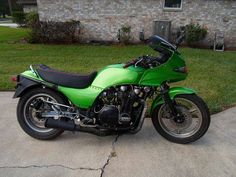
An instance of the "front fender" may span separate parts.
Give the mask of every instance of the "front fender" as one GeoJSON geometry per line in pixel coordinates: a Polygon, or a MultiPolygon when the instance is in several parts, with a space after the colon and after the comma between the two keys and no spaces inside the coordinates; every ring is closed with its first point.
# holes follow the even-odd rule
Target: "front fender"
{"type": "MultiPolygon", "coordinates": [[[[172,99],[176,98],[174,97],[181,94],[194,94],[197,92],[192,89],[183,87],[173,87],[169,89],[169,94],[171,99],[172,99]]],[[[158,95],[153,102],[151,108],[151,114],[155,108],[160,105],[164,103],[164,101],[161,96],[162,95],[158,95]]]]}

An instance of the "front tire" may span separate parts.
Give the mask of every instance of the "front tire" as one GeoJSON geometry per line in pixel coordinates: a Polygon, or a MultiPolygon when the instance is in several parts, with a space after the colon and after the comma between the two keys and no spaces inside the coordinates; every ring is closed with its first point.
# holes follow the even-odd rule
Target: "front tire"
{"type": "Polygon", "coordinates": [[[67,104],[67,101],[59,94],[49,89],[45,88],[37,88],[30,90],[20,98],[20,99],[17,106],[17,118],[20,125],[23,130],[29,135],[34,138],[42,140],[47,140],[56,138],[58,136],[63,133],[63,130],[59,129],[47,128],[44,126],[46,119],[42,119],[38,115],[37,111],[40,112],[31,106],[34,101],[40,98],[41,99],[49,99],[49,101],[57,102],[58,103],[63,104],[67,104]]]}
{"type": "Polygon", "coordinates": [[[201,98],[194,94],[189,95],[182,94],[184,95],[178,95],[174,98],[176,103],[176,108],[179,114],[184,117],[184,121],[180,123],[174,121],[169,109],[167,105],[163,104],[155,108],[152,115],[152,121],[154,126],[158,133],[168,140],[175,143],[184,144],[190,143],[196,141],[204,135],[208,129],[210,124],[210,117],[209,110],[206,104],[201,98]]]}

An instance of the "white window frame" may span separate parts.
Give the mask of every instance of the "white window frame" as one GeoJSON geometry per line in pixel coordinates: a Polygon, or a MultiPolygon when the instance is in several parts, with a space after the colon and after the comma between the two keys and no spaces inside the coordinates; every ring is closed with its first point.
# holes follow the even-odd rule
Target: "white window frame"
{"type": "Polygon", "coordinates": [[[182,11],[183,4],[183,0],[181,0],[181,4],[179,8],[172,7],[174,8],[169,7],[165,7],[165,1],[167,0],[163,0],[163,10],[168,11],[182,11]]]}

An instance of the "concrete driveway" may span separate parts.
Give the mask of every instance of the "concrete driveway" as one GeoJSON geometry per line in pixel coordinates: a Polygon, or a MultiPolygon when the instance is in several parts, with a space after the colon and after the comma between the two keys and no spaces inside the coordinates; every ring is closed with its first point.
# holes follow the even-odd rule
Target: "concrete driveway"
{"type": "Polygon", "coordinates": [[[187,145],[182,145],[171,143],[161,137],[154,129],[149,119],[146,119],[143,129],[137,135],[130,135],[99,137],[84,133],[76,133],[66,132],[58,138],[52,141],[40,141],[32,138],[25,134],[20,128],[16,119],[16,108],[17,100],[12,99],[13,92],[0,92],[0,177],[63,177],[88,176],[97,177],[101,176],[138,177],[217,177],[231,177],[236,176],[236,107],[212,116],[212,123],[207,134],[197,142],[187,145]]]}

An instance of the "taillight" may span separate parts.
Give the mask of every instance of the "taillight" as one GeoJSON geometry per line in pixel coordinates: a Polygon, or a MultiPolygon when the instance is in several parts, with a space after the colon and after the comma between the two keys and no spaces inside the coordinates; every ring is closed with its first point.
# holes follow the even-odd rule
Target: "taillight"
{"type": "Polygon", "coordinates": [[[11,77],[11,81],[14,82],[18,82],[18,76],[15,75],[11,77]]]}

